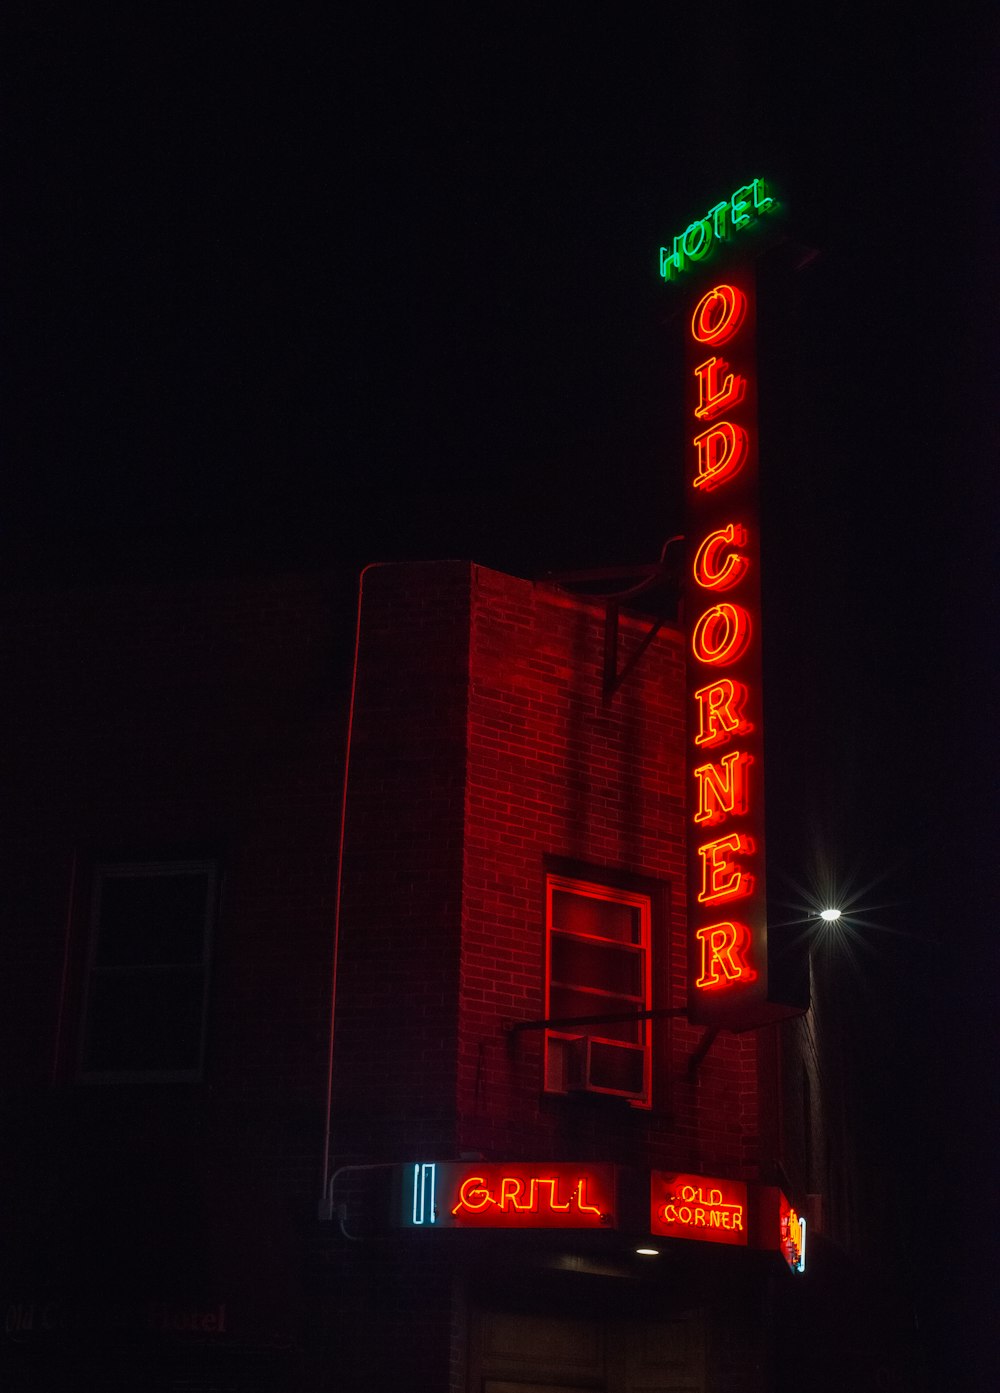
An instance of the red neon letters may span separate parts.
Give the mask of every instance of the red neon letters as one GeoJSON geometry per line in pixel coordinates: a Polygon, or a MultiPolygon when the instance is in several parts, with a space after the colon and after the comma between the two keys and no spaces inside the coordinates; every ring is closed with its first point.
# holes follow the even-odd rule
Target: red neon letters
{"type": "Polygon", "coordinates": [[[732,734],[753,731],[753,726],[743,717],[743,709],[747,700],[747,687],[729,678],[721,678],[715,682],[694,692],[694,698],[697,705],[698,731],[694,738],[694,745],[702,747],[712,747],[727,741],[732,734]]]}
{"type": "Polygon", "coordinates": [[[751,641],[751,623],[749,614],[743,607],[727,602],[720,602],[703,613],[695,624],[692,636],[692,651],[699,662],[712,666],[721,666],[735,663],[746,651],[751,641]]]}
{"type": "Polygon", "coordinates": [[[699,343],[714,346],[719,346],[731,340],[739,330],[746,315],[747,301],[744,292],[730,284],[720,284],[705,294],[699,301],[692,316],[691,325],[692,336],[699,343]]]}
{"type": "Polygon", "coordinates": [[[695,930],[700,947],[700,971],[695,983],[699,988],[711,990],[742,980],[754,980],[757,974],[747,966],[746,956],[751,946],[751,938],[748,928],[743,924],[730,921],[725,921],[695,930]]]}
{"type": "Polygon", "coordinates": [[[492,1205],[503,1214],[513,1210],[537,1214],[542,1211],[569,1213],[573,1208],[580,1214],[601,1215],[601,1207],[587,1203],[587,1177],[579,1177],[571,1190],[557,1177],[529,1177],[507,1175],[500,1177],[499,1184],[492,1192],[488,1187],[484,1176],[470,1175],[460,1185],[458,1202],[451,1211],[453,1215],[482,1212],[492,1205]]]}
{"type": "Polygon", "coordinates": [[[695,487],[711,491],[739,472],[745,462],[748,451],[748,437],[744,429],[727,421],[722,421],[696,436],[693,441],[698,457],[698,471],[693,482],[695,487]]]}
{"type": "Polygon", "coordinates": [[[741,401],[746,392],[746,379],[732,373],[722,376],[729,364],[713,356],[695,369],[699,392],[699,403],[694,412],[698,419],[711,420],[722,410],[741,401]]]}
{"type": "Polygon", "coordinates": [[[420,1163],[406,1168],[401,1210],[404,1224],[425,1229],[440,1228],[571,1229],[616,1227],[616,1184],[614,1168],[604,1163],[570,1162],[479,1162],[472,1163],[450,1162],[420,1163]]]}
{"type": "Polygon", "coordinates": [[[742,1182],[695,1175],[678,1174],[653,1170],[650,1179],[650,1221],[652,1233],[704,1242],[746,1246],[748,1242],[748,1186],[742,1182]]]}
{"type": "Polygon", "coordinates": [[[747,812],[748,792],[747,767],[753,763],[753,756],[736,750],[722,757],[718,764],[708,763],[693,770],[698,790],[698,806],[693,818],[696,824],[715,825],[731,815],[743,815],[747,812]]]}
{"type": "Polygon", "coordinates": [[[755,848],[751,838],[732,833],[700,846],[697,850],[701,863],[701,889],[697,895],[699,903],[713,904],[751,895],[755,878],[736,864],[727,853],[731,852],[740,855],[751,855],[755,848]]]}
{"type": "Polygon", "coordinates": [[[718,1019],[719,1003],[760,978],[753,927],[763,919],[755,894],[762,894],[761,792],[761,739],[759,726],[759,641],[757,634],[759,588],[754,397],[752,287],[738,275],[735,281],[716,284],[700,296],[690,318],[690,410],[695,421],[705,426],[694,434],[688,478],[692,591],[690,795],[692,841],[690,855],[690,987],[695,1019],[718,1019]],[[717,907],[741,901],[741,922],[716,919],[717,907]],[[712,840],[703,840],[709,828],[719,828],[712,840]],[[726,344],[726,359],[716,352],[726,344]],[[700,752],[712,750],[710,761],[700,752]]]}
{"type": "Polygon", "coordinates": [[[718,591],[725,591],[738,584],[744,577],[749,566],[749,560],[734,550],[730,551],[721,560],[724,549],[728,546],[743,547],[747,540],[747,532],[741,525],[731,523],[709,533],[697,549],[692,569],[696,583],[703,588],[718,591]]]}

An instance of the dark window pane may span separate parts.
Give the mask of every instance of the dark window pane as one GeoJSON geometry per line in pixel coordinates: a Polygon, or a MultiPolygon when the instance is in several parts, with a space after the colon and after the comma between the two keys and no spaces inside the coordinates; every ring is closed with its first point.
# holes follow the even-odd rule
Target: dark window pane
{"type": "Polygon", "coordinates": [[[91,976],[87,1035],[83,1064],[84,1072],[191,1071],[199,1069],[204,979],[201,970],[162,970],[151,973],[127,971],[96,972],[91,976]]]}
{"type": "MultiPolygon", "coordinates": [[[[553,985],[550,995],[550,1016],[555,1019],[612,1014],[630,1015],[643,1008],[636,1001],[608,994],[581,991],[553,985]]],[[[626,1020],[621,1022],[579,1026],[581,1033],[599,1035],[630,1042],[637,1043],[643,1038],[644,1022],[635,1020],[626,1020]]]]}
{"type": "Polygon", "coordinates": [[[553,933],[551,941],[551,981],[594,988],[619,994],[643,997],[642,958],[640,951],[576,938],[559,933],[553,933]]]}
{"type": "Polygon", "coordinates": [[[640,912],[637,906],[599,899],[554,889],[552,893],[552,927],[580,934],[588,934],[637,945],[640,941],[640,912]]]}
{"type": "Polygon", "coordinates": [[[644,1085],[644,1053],[639,1050],[627,1050],[595,1040],[590,1040],[590,1078],[592,1083],[600,1087],[631,1094],[641,1093],[644,1085]]]}
{"type": "Polygon", "coordinates": [[[100,886],[99,919],[96,963],[100,966],[179,964],[201,964],[203,955],[209,875],[205,872],[156,875],[105,875],[100,886]]]}

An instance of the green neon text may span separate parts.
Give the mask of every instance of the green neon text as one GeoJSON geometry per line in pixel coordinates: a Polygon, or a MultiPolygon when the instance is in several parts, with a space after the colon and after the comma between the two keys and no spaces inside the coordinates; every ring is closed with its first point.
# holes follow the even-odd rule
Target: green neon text
{"type": "Polygon", "coordinates": [[[660,275],[668,282],[683,272],[693,263],[698,263],[707,257],[717,241],[726,241],[732,232],[740,230],[752,224],[758,217],[776,206],[775,200],[768,194],[765,181],[756,177],[748,184],[737,189],[728,200],[714,205],[702,218],[697,219],[673,239],[672,247],[661,246],[659,252],[660,275]]]}

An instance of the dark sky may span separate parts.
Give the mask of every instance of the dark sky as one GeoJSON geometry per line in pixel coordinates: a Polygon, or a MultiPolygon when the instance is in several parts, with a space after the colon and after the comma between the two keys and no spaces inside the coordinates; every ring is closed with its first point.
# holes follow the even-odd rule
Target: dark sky
{"type": "Polygon", "coordinates": [[[22,7],[10,88],[4,458],[0,521],[3,572],[14,584],[162,579],[214,572],[357,566],[374,559],[463,556],[522,574],[654,558],[679,518],[682,387],[671,292],[657,278],[657,246],[753,175],[771,179],[788,205],[788,239],[818,255],[795,275],[792,339],[777,394],[790,476],[781,555],[792,570],[787,690],[805,693],[802,824],[843,877],[852,872],[879,909],[858,1007],[881,1019],[872,1078],[894,1120],[893,1142],[976,1183],[986,1161],[997,955],[986,899],[996,748],[986,715],[996,655],[989,603],[996,514],[996,34],[985,4],[923,18],[872,5],[861,27],[829,10],[646,10],[532,6],[456,18],[370,6],[334,19],[335,7],[118,7],[22,7]]]}

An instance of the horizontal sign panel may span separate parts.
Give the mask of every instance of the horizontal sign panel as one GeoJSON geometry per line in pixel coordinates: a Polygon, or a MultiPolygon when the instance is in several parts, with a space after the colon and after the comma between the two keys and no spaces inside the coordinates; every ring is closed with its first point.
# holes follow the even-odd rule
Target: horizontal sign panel
{"type": "Polygon", "coordinates": [[[617,1226],[614,1166],[603,1164],[579,1163],[471,1162],[418,1162],[400,1168],[398,1221],[403,1227],[422,1228],[563,1229],[609,1229],[617,1226]]]}
{"type": "Polygon", "coordinates": [[[704,1242],[744,1246],[748,1245],[748,1185],[742,1182],[698,1175],[653,1170],[650,1180],[650,1231],[655,1234],[704,1242]]]}

